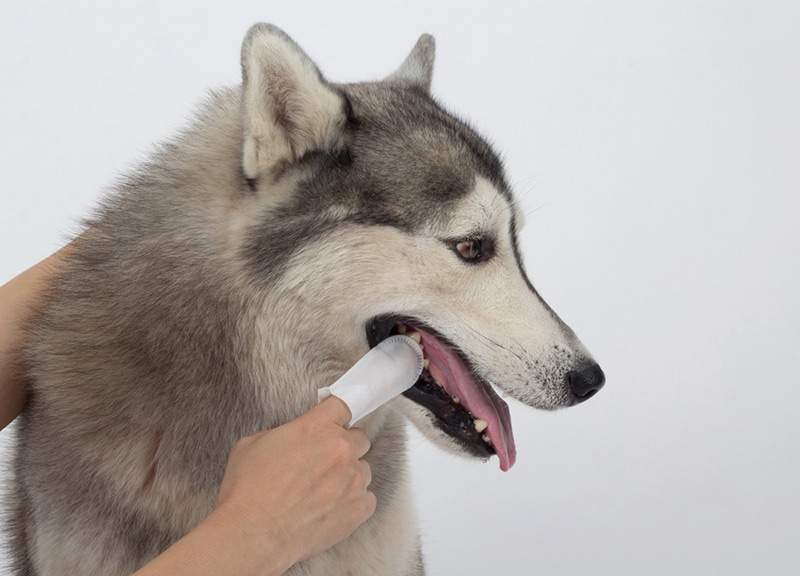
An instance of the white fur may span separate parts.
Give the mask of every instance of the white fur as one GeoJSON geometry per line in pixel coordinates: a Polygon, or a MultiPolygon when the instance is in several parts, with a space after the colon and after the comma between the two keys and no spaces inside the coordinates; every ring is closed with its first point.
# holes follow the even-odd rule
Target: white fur
{"type": "MultiPolygon", "coordinates": [[[[270,319],[262,336],[255,334],[264,347],[258,358],[271,358],[278,353],[298,360],[286,364],[309,366],[309,372],[299,376],[308,390],[298,409],[312,402],[318,387],[328,385],[366,352],[363,327],[370,319],[388,310],[422,319],[453,341],[472,362],[483,378],[524,403],[548,410],[570,405],[571,400],[564,386],[564,376],[578,358],[592,358],[572,332],[554,316],[538,295],[529,289],[513,255],[510,232],[512,205],[485,179],[478,177],[473,191],[465,197],[448,221],[423,235],[409,235],[393,227],[347,225],[302,249],[293,260],[291,268],[271,294],[261,317],[270,319]],[[482,265],[465,265],[440,239],[467,236],[478,232],[495,237],[496,256],[482,265]],[[336,342],[322,355],[315,341],[336,342]],[[270,338],[273,333],[289,335],[281,339],[270,338]],[[332,300],[331,294],[348,294],[332,300]],[[309,319],[298,324],[297,318],[309,319]]],[[[423,432],[442,447],[462,453],[453,440],[433,425],[431,413],[403,396],[389,404],[409,418],[423,432]]],[[[271,396],[279,387],[267,386],[261,401],[273,406],[277,399],[271,396]]],[[[267,366],[260,368],[266,378],[267,366]]]]}
{"type": "MultiPolygon", "coordinates": [[[[291,164],[313,149],[333,153],[344,141],[345,93],[327,83],[309,58],[280,29],[260,24],[250,30],[242,49],[243,87],[216,96],[205,117],[144,177],[142,188],[123,192],[77,243],[80,255],[37,332],[35,393],[18,480],[25,541],[18,545],[18,557],[37,574],[125,574],[158,553],[162,540],[185,534],[213,509],[226,455],[237,437],[289,421],[316,404],[317,390],[332,383],[368,351],[365,328],[373,318],[389,313],[418,318],[453,342],[482,378],[528,404],[550,410],[573,402],[564,375],[588,355],[572,332],[555,316],[527,282],[514,253],[512,214],[519,209],[486,179],[475,176],[473,188],[448,197],[435,215],[407,214],[418,226],[388,226],[383,218],[362,219],[343,193],[340,202],[306,207],[294,194],[314,168],[314,162],[291,164]],[[446,240],[478,236],[494,239],[494,257],[476,264],[462,261],[446,240]],[[286,206],[297,222],[326,223],[319,231],[301,227],[293,245],[281,244],[286,206]],[[90,473],[98,489],[88,495],[80,482],[90,473]],[[131,518],[143,519],[144,527],[131,527],[131,518]],[[243,186],[242,172],[257,185],[243,186]],[[260,234],[274,225],[280,234],[260,234]],[[71,454],[61,464],[53,455],[71,454]]],[[[289,575],[420,576],[418,533],[406,470],[404,414],[438,445],[460,454],[464,449],[435,426],[432,413],[401,396],[359,422],[373,443],[365,459],[373,466],[373,489],[380,494],[377,513],[348,539],[289,570],[289,575]]],[[[433,167],[458,165],[468,187],[474,167],[469,158],[442,139],[429,138],[443,127],[410,113],[403,119],[411,124],[405,144],[416,145],[433,167]]],[[[433,57],[433,39],[424,35],[401,67],[388,80],[390,90],[417,98],[429,88],[433,57]]],[[[384,173],[413,174],[425,163],[385,154],[370,158],[384,173]]],[[[397,211],[414,211],[417,187],[408,185],[397,211]]]]}

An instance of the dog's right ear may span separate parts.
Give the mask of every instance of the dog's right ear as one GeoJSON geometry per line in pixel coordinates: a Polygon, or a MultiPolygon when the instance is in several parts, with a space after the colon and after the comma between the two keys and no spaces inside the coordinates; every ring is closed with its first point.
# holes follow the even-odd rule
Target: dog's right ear
{"type": "Polygon", "coordinates": [[[256,24],[248,32],[242,46],[241,60],[243,80],[243,166],[245,177],[254,179],[275,167],[278,163],[295,161],[311,150],[331,150],[336,148],[346,121],[345,98],[327,83],[314,63],[290,37],[277,27],[265,24],[256,24]]]}
{"type": "Polygon", "coordinates": [[[418,40],[411,52],[398,69],[387,78],[388,81],[398,82],[417,87],[426,93],[430,93],[435,55],[435,42],[434,37],[429,34],[423,34],[418,40]]]}

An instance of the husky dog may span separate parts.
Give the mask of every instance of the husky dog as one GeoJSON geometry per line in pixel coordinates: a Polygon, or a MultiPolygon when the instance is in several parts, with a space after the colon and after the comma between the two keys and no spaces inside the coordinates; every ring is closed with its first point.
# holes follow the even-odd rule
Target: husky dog
{"type": "Polygon", "coordinates": [[[508,408],[493,386],[529,405],[547,410],[573,405],[592,396],[604,383],[603,373],[572,332],[543,301],[525,275],[517,243],[521,217],[497,155],[471,128],[442,109],[429,95],[435,42],[424,34],[400,67],[383,81],[340,85],[328,82],[294,41],[274,26],[256,25],[248,32],[241,52],[242,86],[212,94],[192,125],[160,148],[110,194],[75,243],[68,262],[31,329],[26,353],[32,401],[21,416],[13,493],[12,551],[17,575],[130,575],[197,525],[213,509],[229,451],[239,438],[287,422],[316,404],[316,390],[332,383],[378,342],[395,332],[418,333],[430,363],[416,386],[360,422],[373,444],[367,455],[379,508],[349,539],[289,570],[290,575],[419,575],[424,573],[406,469],[404,417],[445,450],[484,459],[496,454],[503,471],[515,464],[515,448],[508,408]]]}

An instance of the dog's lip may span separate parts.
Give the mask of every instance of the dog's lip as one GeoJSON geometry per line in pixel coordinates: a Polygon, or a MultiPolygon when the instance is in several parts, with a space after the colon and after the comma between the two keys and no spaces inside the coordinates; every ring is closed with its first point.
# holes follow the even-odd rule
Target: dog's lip
{"type": "Polygon", "coordinates": [[[458,399],[459,405],[447,399],[437,403],[430,395],[415,389],[425,384],[422,379],[404,395],[429,409],[437,416],[440,427],[477,455],[496,453],[500,461],[501,470],[506,471],[514,465],[516,452],[508,405],[499,397],[490,384],[484,381],[471,370],[466,359],[457,352],[457,348],[448,342],[431,328],[414,318],[386,316],[373,319],[367,330],[369,345],[373,346],[388,336],[396,325],[401,322],[419,333],[426,357],[430,363],[428,373],[431,378],[440,381],[447,396],[458,399]],[[436,408],[442,408],[445,401],[451,406],[444,405],[452,419],[458,419],[458,414],[453,414],[454,409],[467,418],[470,429],[465,429],[464,422],[460,420],[457,426],[446,421],[436,408]],[[477,433],[471,427],[473,418],[487,422],[485,434],[477,433]],[[488,434],[489,443],[485,442],[488,434]]]}
{"type": "Polygon", "coordinates": [[[512,467],[516,458],[516,453],[508,405],[501,399],[490,385],[477,377],[465,365],[459,355],[433,335],[422,329],[417,328],[429,360],[431,374],[442,382],[443,386],[451,396],[459,398],[461,404],[471,413],[488,424],[486,431],[499,458],[501,470],[506,471],[512,467]]]}

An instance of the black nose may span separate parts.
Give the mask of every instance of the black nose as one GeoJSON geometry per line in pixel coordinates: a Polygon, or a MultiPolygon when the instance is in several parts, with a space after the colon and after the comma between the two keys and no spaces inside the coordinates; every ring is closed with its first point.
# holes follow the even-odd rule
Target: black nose
{"type": "Polygon", "coordinates": [[[565,377],[566,382],[574,397],[574,404],[582,402],[588,399],[598,392],[603,386],[605,382],[605,376],[598,364],[591,362],[580,367],[576,370],[569,371],[565,377]]]}

